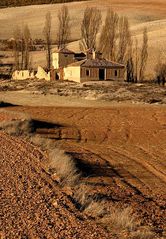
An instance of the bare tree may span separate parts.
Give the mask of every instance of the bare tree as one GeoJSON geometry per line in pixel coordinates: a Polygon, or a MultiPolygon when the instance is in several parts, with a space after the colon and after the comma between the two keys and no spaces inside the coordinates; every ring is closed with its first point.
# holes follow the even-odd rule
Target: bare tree
{"type": "Polygon", "coordinates": [[[134,79],[136,80],[134,80],[137,84],[138,78],[138,67],[139,61],[138,46],[138,40],[136,37],[135,42],[135,65],[134,69],[135,67],[134,72],[135,72],[134,75],[134,79]]]}
{"type": "Polygon", "coordinates": [[[99,48],[101,52],[102,52],[104,57],[111,60],[115,60],[115,54],[117,37],[118,29],[118,25],[119,17],[117,13],[116,13],[112,10],[108,9],[107,11],[107,15],[105,21],[105,23],[102,29],[102,31],[100,37],[99,48]]]}
{"type": "Polygon", "coordinates": [[[57,38],[57,43],[58,49],[61,48],[67,47],[66,46],[69,40],[71,32],[71,28],[70,19],[69,11],[67,6],[62,6],[62,7],[59,12],[58,15],[58,28],[57,35],[56,40],[57,38]]]}
{"type": "Polygon", "coordinates": [[[50,69],[51,67],[51,19],[52,21],[51,17],[51,13],[49,12],[48,11],[45,17],[45,25],[43,31],[45,37],[46,45],[46,52],[47,64],[47,68],[50,69]]]}
{"type": "Polygon", "coordinates": [[[86,49],[96,49],[96,41],[97,35],[99,31],[102,21],[101,12],[99,9],[95,8],[92,7],[92,8],[87,7],[84,12],[84,15],[81,26],[81,36],[82,38],[80,44],[81,48],[85,50],[86,49]]]}
{"type": "Polygon", "coordinates": [[[132,57],[128,59],[127,62],[126,66],[127,76],[127,82],[132,82],[133,84],[134,80],[134,65],[133,58],[132,57]]]}
{"type": "Polygon", "coordinates": [[[126,17],[121,17],[119,21],[119,42],[118,46],[117,61],[120,61],[118,62],[124,63],[125,61],[128,48],[129,46],[130,48],[131,41],[131,37],[129,25],[128,18],[126,17]]]}
{"type": "Polygon", "coordinates": [[[147,28],[144,28],[143,35],[143,42],[141,51],[140,60],[140,66],[139,75],[139,79],[141,82],[144,78],[144,75],[147,63],[148,55],[148,37],[147,28]]]}
{"type": "Polygon", "coordinates": [[[20,48],[21,32],[19,27],[16,27],[14,31],[14,36],[13,47],[14,55],[15,69],[18,70],[20,69],[20,62],[19,58],[20,48]]]}
{"type": "Polygon", "coordinates": [[[24,44],[24,52],[25,50],[24,55],[24,69],[29,69],[30,57],[29,55],[31,42],[31,36],[30,31],[28,25],[25,25],[23,34],[24,44]]]}
{"type": "Polygon", "coordinates": [[[161,82],[163,86],[165,85],[166,81],[166,63],[165,63],[159,62],[161,63],[157,63],[155,67],[156,76],[157,82],[160,86],[161,82]]]}

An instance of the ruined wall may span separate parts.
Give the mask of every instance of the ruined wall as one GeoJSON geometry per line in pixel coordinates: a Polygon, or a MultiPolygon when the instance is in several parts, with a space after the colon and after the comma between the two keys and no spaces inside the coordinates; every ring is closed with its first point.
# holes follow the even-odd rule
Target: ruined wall
{"type": "Polygon", "coordinates": [[[30,79],[34,78],[34,72],[28,71],[30,70],[21,70],[19,71],[17,70],[13,72],[12,77],[13,80],[21,80],[30,79]]]}
{"type": "Polygon", "coordinates": [[[38,70],[36,75],[34,76],[38,79],[44,79],[48,81],[50,81],[50,72],[47,73],[42,67],[38,66],[38,70]]]}

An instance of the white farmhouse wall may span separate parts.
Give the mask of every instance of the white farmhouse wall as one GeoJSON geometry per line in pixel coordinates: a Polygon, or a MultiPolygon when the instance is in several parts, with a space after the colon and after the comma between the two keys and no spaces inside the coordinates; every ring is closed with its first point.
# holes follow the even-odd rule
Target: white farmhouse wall
{"type": "Polygon", "coordinates": [[[66,80],[78,82],[80,83],[81,82],[80,79],[80,66],[70,66],[65,68],[64,69],[64,80],[66,80]]]}
{"type": "Polygon", "coordinates": [[[53,54],[52,52],[52,64],[54,69],[58,69],[59,67],[59,53],[54,52],[53,54]]]}
{"type": "Polygon", "coordinates": [[[53,54],[52,52],[52,64],[54,69],[57,69],[65,67],[70,64],[74,62],[75,62],[74,56],[74,52],[72,55],[70,52],[70,54],[58,52],[59,53],[54,52],[53,54]]]}

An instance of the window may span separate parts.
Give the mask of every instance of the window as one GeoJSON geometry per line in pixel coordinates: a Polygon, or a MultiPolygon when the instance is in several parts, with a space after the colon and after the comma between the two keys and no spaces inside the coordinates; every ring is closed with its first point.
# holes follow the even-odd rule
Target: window
{"type": "Polygon", "coordinates": [[[86,71],[86,76],[88,76],[89,78],[90,74],[90,70],[88,68],[86,71]]]}
{"type": "Polygon", "coordinates": [[[118,71],[116,69],[115,71],[115,77],[119,76],[118,75],[118,71]]]}

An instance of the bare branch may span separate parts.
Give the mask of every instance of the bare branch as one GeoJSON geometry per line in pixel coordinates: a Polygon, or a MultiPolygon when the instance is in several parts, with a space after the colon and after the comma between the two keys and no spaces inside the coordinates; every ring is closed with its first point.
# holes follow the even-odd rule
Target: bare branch
{"type": "Polygon", "coordinates": [[[96,49],[96,41],[97,35],[99,31],[102,21],[101,15],[101,11],[96,8],[91,8],[87,7],[84,12],[84,15],[81,27],[81,34],[82,38],[81,43],[83,49],[96,49]]]}

